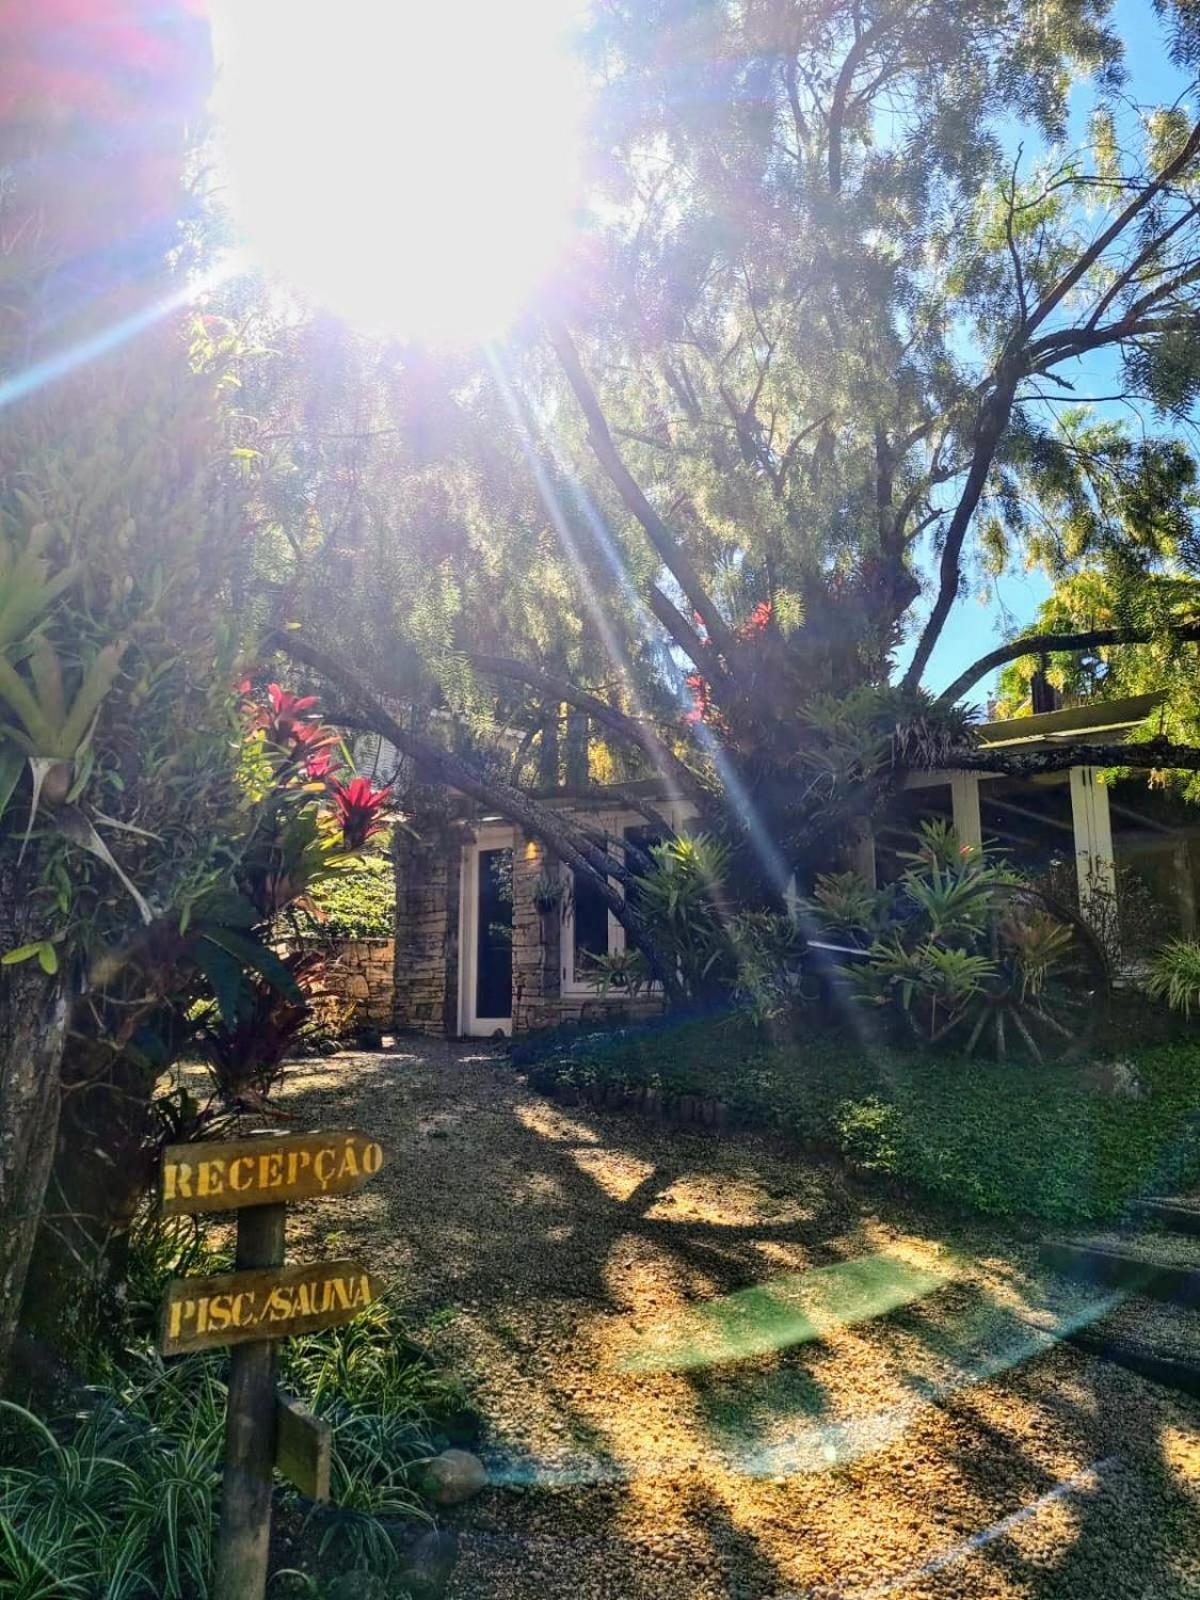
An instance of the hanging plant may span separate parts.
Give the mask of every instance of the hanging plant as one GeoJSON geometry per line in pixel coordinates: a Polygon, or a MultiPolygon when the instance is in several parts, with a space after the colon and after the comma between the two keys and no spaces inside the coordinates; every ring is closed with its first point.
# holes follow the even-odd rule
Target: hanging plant
{"type": "Polygon", "coordinates": [[[539,913],[544,916],[551,913],[564,904],[566,885],[565,878],[560,874],[543,870],[534,884],[532,890],[533,903],[539,913]]]}

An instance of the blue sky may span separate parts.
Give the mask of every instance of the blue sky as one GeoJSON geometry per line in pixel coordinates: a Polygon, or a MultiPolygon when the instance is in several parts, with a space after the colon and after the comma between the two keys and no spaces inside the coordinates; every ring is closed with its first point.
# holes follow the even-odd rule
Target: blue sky
{"type": "MultiPolygon", "coordinates": [[[[1014,571],[994,584],[989,600],[965,597],[954,610],[931,658],[925,681],[934,691],[942,687],[979,656],[1002,641],[1011,630],[1028,625],[1051,587],[1042,574],[1014,571]]],[[[1186,84],[1162,49],[1163,33],[1149,0],[1118,0],[1113,11],[1114,22],[1125,43],[1130,80],[1129,91],[1139,103],[1173,102],[1186,84]]],[[[1077,95],[1078,125],[1073,131],[1081,135],[1091,101],[1086,85],[1077,95]]],[[[992,689],[994,678],[981,683],[976,692],[980,700],[992,689]]],[[[1014,130],[1014,145],[1023,136],[1023,130],[1014,130]]],[[[1026,152],[1031,150],[1031,139],[1024,133],[1026,152]]]]}

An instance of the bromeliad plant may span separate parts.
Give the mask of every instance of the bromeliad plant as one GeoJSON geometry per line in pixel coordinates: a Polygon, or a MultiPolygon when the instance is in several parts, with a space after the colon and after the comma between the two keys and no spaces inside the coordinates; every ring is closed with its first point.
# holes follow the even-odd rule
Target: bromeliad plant
{"type": "Polygon", "coordinates": [[[1102,946],[1078,914],[1022,882],[992,851],[960,843],[949,824],[931,820],[920,827],[916,849],[901,856],[909,864],[898,883],[878,891],[853,872],[821,876],[806,912],[818,928],[862,954],[850,969],[850,983],[860,1002],[886,1015],[928,1045],[953,1044],[966,1050],[989,1049],[1001,1056],[1016,1052],[1041,1060],[1082,1050],[1097,1023],[1107,995],[1108,974],[1102,946]]]}
{"type": "MultiPolygon", "coordinates": [[[[797,935],[788,917],[733,908],[727,886],[731,857],[728,847],[710,835],[679,835],[649,849],[649,867],[631,879],[637,909],[656,950],[675,973],[682,1002],[703,1005],[734,1004],[760,1022],[784,1009],[792,992],[797,935]]],[[[645,953],[637,948],[593,959],[592,974],[600,992],[622,991],[636,997],[655,977],[645,953]]]]}
{"type": "Polygon", "coordinates": [[[213,1070],[218,1102],[225,1106],[242,1100],[260,1106],[278,1079],[284,1058],[324,990],[328,957],[315,951],[282,952],[275,947],[286,932],[280,920],[295,907],[319,918],[312,892],[354,863],[358,854],[385,825],[389,788],[375,788],[367,777],[340,778],[339,770],[346,757],[335,732],[319,720],[315,697],[297,697],[271,682],[262,705],[246,694],[244,780],[253,801],[253,824],[233,881],[197,907],[189,946],[208,983],[210,995],[193,1008],[196,1041],[213,1070]]]}

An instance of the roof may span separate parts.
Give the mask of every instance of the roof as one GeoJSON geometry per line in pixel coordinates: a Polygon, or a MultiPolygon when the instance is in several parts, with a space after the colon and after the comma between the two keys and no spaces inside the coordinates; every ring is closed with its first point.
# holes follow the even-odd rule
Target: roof
{"type": "Polygon", "coordinates": [[[986,750],[1017,746],[1052,745],[1063,741],[1115,743],[1144,720],[1165,698],[1164,690],[1110,701],[1094,701],[1075,707],[983,724],[978,730],[980,746],[986,750]]]}

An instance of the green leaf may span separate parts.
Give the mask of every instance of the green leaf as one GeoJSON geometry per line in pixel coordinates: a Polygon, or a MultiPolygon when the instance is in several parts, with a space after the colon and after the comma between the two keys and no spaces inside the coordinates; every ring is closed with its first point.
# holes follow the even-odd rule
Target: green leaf
{"type": "Polygon", "coordinates": [[[197,965],[210,983],[222,1021],[231,1028],[237,1025],[239,1000],[244,984],[243,965],[207,937],[196,941],[193,954],[197,965]]]}
{"type": "Polygon", "coordinates": [[[302,1002],[303,994],[292,973],[281,958],[257,938],[236,933],[228,929],[206,929],[204,936],[258,973],[286,998],[294,1003],[302,1002]]]}
{"type": "Polygon", "coordinates": [[[53,975],[58,972],[59,964],[57,953],[52,944],[44,940],[37,948],[37,959],[43,971],[48,975],[53,975]]]}
{"type": "Polygon", "coordinates": [[[0,958],[0,965],[8,966],[18,964],[35,957],[40,957],[42,942],[38,941],[17,947],[4,953],[0,958]]]}

